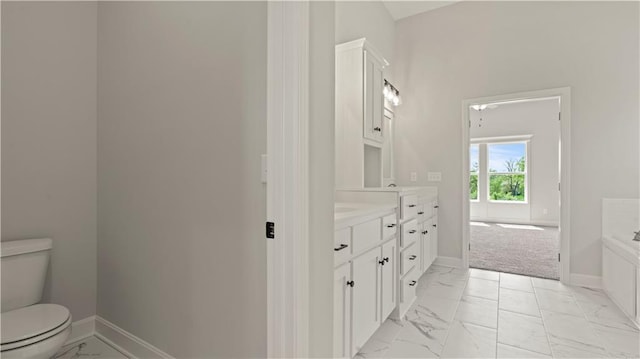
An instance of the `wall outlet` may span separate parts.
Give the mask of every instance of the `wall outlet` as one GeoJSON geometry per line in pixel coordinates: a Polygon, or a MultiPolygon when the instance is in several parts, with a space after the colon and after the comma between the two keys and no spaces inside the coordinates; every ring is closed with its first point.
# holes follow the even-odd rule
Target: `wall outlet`
{"type": "Polygon", "coordinates": [[[431,182],[439,182],[443,179],[442,178],[441,172],[428,172],[428,181],[431,182]]]}
{"type": "Polygon", "coordinates": [[[410,175],[410,181],[412,182],[416,182],[417,180],[417,172],[411,172],[410,175]]]}

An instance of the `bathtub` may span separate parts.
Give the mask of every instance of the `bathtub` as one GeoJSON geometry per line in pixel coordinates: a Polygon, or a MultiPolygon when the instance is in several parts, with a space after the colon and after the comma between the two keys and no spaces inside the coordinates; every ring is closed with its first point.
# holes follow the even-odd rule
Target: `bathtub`
{"type": "Polygon", "coordinates": [[[603,288],[608,295],[630,319],[640,326],[640,242],[633,241],[634,231],[640,230],[639,210],[640,202],[636,199],[604,199],[602,209],[602,278],[603,288]]]}

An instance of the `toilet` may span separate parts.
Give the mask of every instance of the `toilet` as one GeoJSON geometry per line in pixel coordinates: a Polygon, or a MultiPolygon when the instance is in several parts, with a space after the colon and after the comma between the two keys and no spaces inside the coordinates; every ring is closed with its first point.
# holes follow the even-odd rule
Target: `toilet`
{"type": "Polygon", "coordinates": [[[38,304],[42,297],[52,243],[51,239],[45,238],[1,242],[0,252],[1,266],[1,333],[0,356],[4,359],[20,358],[25,359],[50,359],[57,353],[67,340],[71,332],[72,318],[68,309],[63,306],[55,304],[38,304]]]}

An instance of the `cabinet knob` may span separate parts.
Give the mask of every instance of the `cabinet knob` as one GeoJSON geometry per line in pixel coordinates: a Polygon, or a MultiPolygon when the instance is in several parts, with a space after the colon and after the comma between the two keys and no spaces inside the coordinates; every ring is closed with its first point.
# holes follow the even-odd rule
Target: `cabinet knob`
{"type": "Polygon", "coordinates": [[[416,205],[415,204],[411,204],[407,206],[410,208],[416,207],[416,205]]]}
{"type": "Polygon", "coordinates": [[[416,230],[412,230],[408,231],[409,234],[413,234],[416,233],[416,230]]]}
{"type": "Polygon", "coordinates": [[[338,248],[334,248],[334,251],[339,251],[348,247],[348,245],[346,244],[341,244],[338,248]]]}
{"type": "Polygon", "coordinates": [[[380,127],[376,127],[372,130],[379,132],[381,132],[381,128],[380,127]]]}
{"type": "Polygon", "coordinates": [[[424,214],[424,212],[420,211],[422,212],[419,212],[416,214],[420,215],[424,214]]]}
{"type": "Polygon", "coordinates": [[[415,255],[413,255],[409,257],[409,260],[414,260],[418,257],[415,255]]]}
{"type": "Polygon", "coordinates": [[[354,287],[354,283],[355,284],[353,280],[349,281],[347,281],[346,284],[347,286],[354,287]]]}
{"type": "Polygon", "coordinates": [[[437,205],[435,205],[434,208],[436,208],[436,209],[440,207],[437,205]]]}
{"type": "Polygon", "coordinates": [[[389,262],[389,257],[385,257],[383,260],[386,262],[389,262]]]}
{"type": "Polygon", "coordinates": [[[378,262],[380,265],[384,265],[385,264],[385,260],[383,259],[378,262]]]}
{"type": "Polygon", "coordinates": [[[396,226],[396,224],[389,224],[385,226],[388,228],[392,228],[396,226]]]}
{"type": "Polygon", "coordinates": [[[422,234],[428,234],[428,232],[429,231],[426,230],[422,231],[422,234]]]}
{"type": "Polygon", "coordinates": [[[418,283],[415,281],[416,280],[412,281],[409,283],[409,286],[414,286],[418,283]]]}
{"type": "Polygon", "coordinates": [[[437,225],[435,224],[432,225],[433,227],[437,227],[437,225]]]}

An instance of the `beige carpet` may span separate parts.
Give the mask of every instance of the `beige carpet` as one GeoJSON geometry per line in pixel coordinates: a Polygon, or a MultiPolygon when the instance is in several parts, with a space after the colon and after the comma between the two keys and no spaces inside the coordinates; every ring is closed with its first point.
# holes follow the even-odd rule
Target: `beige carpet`
{"type": "Polygon", "coordinates": [[[554,279],[559,279],[559,267],[558,257],[560,243],[558,228],[537,226],[500,224],[485,222],[472,222],[470,243],[471,247],[469,259],[470,267],[554,279]]]}

